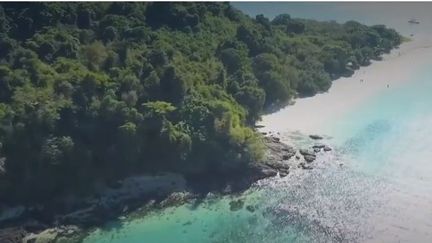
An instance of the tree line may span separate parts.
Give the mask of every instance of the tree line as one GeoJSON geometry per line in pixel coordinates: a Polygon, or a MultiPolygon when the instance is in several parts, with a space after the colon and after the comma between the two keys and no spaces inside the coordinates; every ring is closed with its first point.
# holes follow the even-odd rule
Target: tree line
{"type": "Polygon", "coordinates": [[[94,181],[114,179],[138,172],[178,171],[186,174],[233,171],[262,159],[264,151],[260,136],[252,128],[263,112],[286,105],[295,96],[310,96],[328,89],[333,79],[350,75],[361,66],[368,64],[401,43],[401,36],[395,31],[380,25],[368,26],[352,21],[343,24],[291,18],[289,14],[282,14],[271,20],[262,15],[249,17],[227,3],[0,3],[0,200],[5,201],[21,201],[44,200],[53,195],[85,192],[94,181]]]}

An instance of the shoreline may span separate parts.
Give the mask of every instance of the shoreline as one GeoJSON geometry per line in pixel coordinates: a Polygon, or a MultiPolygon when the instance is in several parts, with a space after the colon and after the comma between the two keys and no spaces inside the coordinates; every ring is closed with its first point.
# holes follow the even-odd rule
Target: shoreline
{"type": "Polygon", "coordinates": [[[32,242],[39,238],[48,239],[52,242],[76,237],[80,239],[93,228],[100,226],[109,221],[123,218],[127,215],[138,210],[149,210],[181,205],[192,200],[205,198],[208,194],[219,195],[224,195],[240,193],[245,191],[262,179],[274,177],[285,177],[293,170],[298,169],[307,171],[314,168],[314,162],[319,154],[331,152],[332,148],[321,142],[328,139],[318,136],[313,136],[317,131],[307,131],[299,137],[307,143],[299,146],[293,145],[279,135],[282,130],[278,130],[268,124],[267,118],[276,116],[282,122],[287,120],[277,116],[305,101],[317,100],[336,89],[346,79],[355,79],[359,73],[388,60],[395,52],[404,50],[409,48],[393,49],[389,54],[383,55],[384,61],[374,61],[368,66],[361,68],[348,78],[340,78],[332,82],[332,86],[328,92],[305,98],[295,99],[295,105],[288,105],[278,111],[262,117],[262,121],[257,123],[257,132],[263,134],[264,143],[267,148],[266,157],[263,161],[252,164],[242,170],[224,174],[225,181],[220,180],[220,175],[202,175],[195,177],[185,177],[179,174],[171,173],[161,173],[157,175],[146,175],[130,176],[118,181],[115,185],[101,185],[93,196],[82,198],[72,198],[72,203],[66,202],[70,199],[64,198],[56,208],[48,210],[49,205],[41,208],[36,205],[32,207],[19,206],[7,208],[3,207],[0,216],[0,222],[3,226],[0,232],[0,236],[18,239],[10,242],[32,242]],[[5,221],[4,215],[9,217],[5,221]]]}
{"type": "Polygon", "coordinates": [[[400,47],[392,50],[389,54],[384,54],[381,61],[373,61],[370,65],[362,67],[354,72],[352,76],[348,77],[344,77],[334,80],[331,87],[327,92],[321,93],[311,97],[298,98],[293,100],[293,104],[285,107],[276,112],[264,115],[257,125],[264,126],[258,130],[262,132],[300,132],[306,134],[316,134],[323,133],[323,126],[351,111],[369,99],[381,93],[406,84],[410,82],[409,76],[416,71],[416,67],[424,66],[432,57],[432,44],[428,38],[423,37],[402,43],[400,47]]]}
{"type": "Polygon", "coordinates": [[[222,175],[202,175],[198,177],[185,177],[179,174],[171,173],[163,173],[156,175],[143,175],[131,176],[117,182],[113,185],[99,185],[94,195],[81,198],[75,197],[53,200],[52,205],[38,205],[28,206],[2,207],[0,213],[0,223],[2,227],[0,231],[0,240],[8,240],[12,243],[17,242],[31,242],[40,238],[52,240],[46,242],[55,242],[60,239],[75,237],[81,238],[91,229],[113,220],[126,218],[126,215],[137,211],[144,212],[154,209],[162,209],[168,207],[181,205],[188,202],[205,198],[210,194],[215,195],[234,195],[245,191],[250,188],[259,180],[274,177],[286,177],[293,169],[312,170],[318,153],[327,153],[332,150],[327,144],[319,143],[321,139],[304,138],[310,140],[310,147],[295,148],[282,142],[280,138],[274,135],[265,135],[263,137],[267,152],[264,160],[250,165],[242,170],[222,175]],[[221,176],[227,179],[221,181],[221,176]]]}
{"type": "MultiPolygon", "coordinates": [[[[336,92],[341,92],[349,96],[349,89],[355,88],[358,83],[346,81],[359,79],[366,72],[377,72],[383,65],[395,58],[395,53],[402,52],[407,56],[422,47],[416,42],[403,43],[401,48],[395,49],[389,54],[385,54],[382,61],[374,61],[368,66],[360,68],[350,77],[337,79],[332,82],[332,86],[328,92],[305,98],[296,99],[296,104],[287,106],[276,112],[263,116],[261,121],[256,125],[265,125],[257,130],[265,135],[264,138],[267,149],[266,159],[262,162],[251,165],[244,169],[240,174],[236,172],[223,176],[228,179],[221,182],[218,175],[214,176],[207,175],[191,178],[186,178],[181,175],[171,173],[151,176],[145,175],[128,177],[120,181],[117,188],[107,187],[101,187],[93,197],[81,199],[75,202],[77,206],[69,206],[73,208],[65,211],[59,211],[43,208],[42,210],[25,208],[14,209],[22,212],[17,217],[22,217],[14,223],[13,216],[11,220],[10,228],[3,228],[2,231],[10,229],[12,233],[22,235],[24,231],[29,242],[40,237],[50,237],[55,241],[60,237],[79,235],[90,228],[99,226],[108,221],[117,219],[127,214],[144,207],[148,210],[179,205],[186,203],[193,199],[201,199],[209,193],[214,193],[222,195],[240,193],[251,187],[254,183],[262,179],[277,176],[284,177],[294,169],[311,170],[318,153],[325,153],[333,150],[327,145],[319,142],[323,139],[319,137],[313,138],[304,136],[309,142],[308,147],[296,148],[290,145],[278,134],[285,130],[268,125],[275,122],[268,117],[275,117],[281,124],[290,119],[286,118],[286,112],[300,106],[304,103],[313,107],[312,111],[317,110],[316,103],[320,103],[320,99],[336,92]],[[34,215],[42,215],[47,218],[54,217],[50,222],[38,222],[34,215]],[[163,178],[149,187],[147,182],[163,178]]],[[[290,127],[296,127],[306,134],[320,134],[321,130],[310,130],[304,129],[305,121],[300,121],[303,126],[290,122],[290,127]]],[[[365,94],[371,95],[382,90],[383,83],[372,83],[374,88],[365,94]]],[[[391,86],[403,84],[405,82],[393,82],[391,86]]],[[[358,96],[356,101],[361,101],[365,96],[358,96]]],[[[335,113],[327,112],[327,119],[335,113]]],[[[340,101],[341,96],[330,97],[340,101]]],[[[3,219],[0,214],[0,223],[4,223],[3,219]]],[[[321,117],[323,112],[315,112],[321,117]]],[[[336,111],[342,107],[346,108],[350,106],[340,106],[336,111]]],[[[404,80],[399,77],[399,81],[404,80]]]]}

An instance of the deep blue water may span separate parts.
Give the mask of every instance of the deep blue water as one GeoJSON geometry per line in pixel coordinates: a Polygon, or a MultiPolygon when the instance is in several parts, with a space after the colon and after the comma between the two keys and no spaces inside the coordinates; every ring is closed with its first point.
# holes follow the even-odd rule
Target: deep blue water
{"type": "Polygon", "coordinates": [[[383,24],[396,29],[403,34],[408,35],[412,33],[417,34],[428,32],[431,33],[432,17],[429,10],[432,9],[432,3],[419,2],[415,3],[410,2],[388,3],[384,3],[370,2],[366,3],[352,2],[291,2],[233,2],[232,5],[253,17],[259,14],[263,14],[270,19],[282,13],[287,13],[296,18],[302,18],[329,21],[333,20],[342,23],[352,19],[368,25],[383,24]],[[411,18],[417,18],[421,23],[421,25],[411,25],[406,21],[411,18]]]}

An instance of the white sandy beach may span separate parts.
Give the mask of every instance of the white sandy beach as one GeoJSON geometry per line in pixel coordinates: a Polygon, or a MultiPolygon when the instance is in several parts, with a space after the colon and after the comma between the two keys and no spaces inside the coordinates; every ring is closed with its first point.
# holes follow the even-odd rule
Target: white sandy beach
{"type": "Polygon", "coordinates": [[[297,131],[308,134],[315,133],[319,134],[321,125],[334,119],[348,111],[355,109],[360,104],[366,101],[372,96],[377,95],[381,91],[411,82],[409,78],[412,73],[416,71],[419,66],[426,65],[432,58],[432,40],[430,36],[426,36],[420,37],[416,36],[413,40],[402,44],[399,49],[395,49],[389,54],[384,55],[382,61],[375,61],[370,65],[366,67],[362,67],[355,72],[353,76],[346,78],[341,78],[334,81],[329,91],[312,97],[296,99],[294,105],[288,106],[277,112],[262,117],[262,121],[257,124],[265,126],[259,130],[265,132],[293,132],[297,131]],[[363,78],[363,82],[359,81],[363,78]]]}

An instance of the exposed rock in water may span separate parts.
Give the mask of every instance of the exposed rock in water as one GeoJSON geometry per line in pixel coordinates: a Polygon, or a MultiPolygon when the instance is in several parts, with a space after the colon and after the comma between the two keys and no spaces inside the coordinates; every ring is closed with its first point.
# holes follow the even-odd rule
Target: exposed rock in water
{"type": "MultiPolygon", "coordinates": [[[[317,157],[316,153],[320,152],[325,149],[325,151],[329,151],[330,147],[324,144],[318,143],[312,146],[312,149],[300,149],[299,152],[300,156],[296,154],[296,150],[292,147],[282,142],[278,138],[273,136],[269,136],[264,138],[264,142],[267,147],[266,159],[261,163],[256,163],[254,173],[254,178],[261,179],[274,176],[278,174],[280,177],[284,177],[288,175],[290,171],[289,172],[290,163],[292,166],[292,161],[288,161],[295,156],[296,160],[300,160],[302,156],[304,158],[304,162],[301,162],[297,167],[309,170],[307,169],[313,169],[308,163],[315,161],[317,157]]],[[[313,137],[317,138],[317,137],[312,135],[313,137]]]]}
{"type": "Polygon", "coordinates": [[[289,172],[287,171],[280,171],[279,174],[280,177],[286,177],[287,176],[289,172]]]}
{"type": "Polygon", "coordinates": [[[252,213],[255,212],[255,207],[251,205],[247,205],[246,208],[246,210],[252,213]]]}
{"type": "Polygon", "coordinates": [[[305,155],[304,157],[305,161],[309,163],[313,162],[316,158],[316,156],[314,155],[305,155]]]}
{"type": "Polygon", "coordinates": [[[301,155],[302,154],[306,162],[310,163],[311,162],[315,160],[316,159],[316,155],[312,152],[308,150],[304,149],[300,149],[299,151],[301,155]]]}
{"type": "Polygon", "coordinates": [[[206,196],[206,199],[209,200],[213,200],[217,199],[217,197],[214,193],[210,192],[208,192],[206,196]]]}
{"type": "Polygon", "coordinates": [[[318,135],[309,135],[310,138],[315,140],[319,140],[323,139],[323,137],[318,135]]]}
{"type": "Polygon", "coordinates": [[[333,149],[328,146],[325,146],[324,149],[325,152],[331,151],[333,149]]]}
{"type": "Polygon", "coordinates": [[[37,234],[30,234],[25,237],[22,242],[27,243],[37,242],[38,243],[43,243],[66,242],[80,242],[79,238],[82,237],[78,234],[82,231],[76,226],[72,225],[68,225],[66,226],[61,226],[47,229],[37,234]]]}
{"type": "Polygon", "coordinates": [[[311,147],[315,149],[316,148],[321,149],[327,146],[324,144],[318,143],[316,144],[315,144],[311,147]]]}
{"type": "Polygon", "coordinates": [[[309,165],[306,165],[306,164],[302,162],[302,163],[299,164],[299,168],[300,167],[303,169],[307,170],[311,170],[313,168],[309,165]]]}
{"type": "Polygon", "coordinates": [[[226,185],[224,189],[223,188],[222,193],[227,194],[229,194],[233,192],[232,186],[233,185],[230,184],[226,185]]]}
{"type": "Polygon", "coordinates": [[[275,169],[269,168],[265,168],[261,170],[263,175],[263,177],[272,177],[277,175],[277,171],[275,169]]]}
{"type": "Polygon", "coordinates": [[[306,155],[315,156],[315,154],[309,150],[305,149],[300,149],[299,151],[301,155],[305,156],[306,155]]]}
{"type": "Polygon", "coordinates": [[[187,192],[173,192],[175,193],[171,193],[165,200],[163,200],[160,204],[161,207],[165,207],[183,204],[184,203],[193,198],[193,196],[191,193],[187,192]]]}
{"type": "Polygon", "coordinates": [[[230,210],[233,211],[237,211],[243,208],[244,202],[242,199],[237,199],[239,200],[234,200],[229,203],[230,207],[230,210]]]}
{"type": "Polygon", "coordinates": [[[311,147],[315,150],[313,151],[316,151],[316,149],[322,149],[327,152],[332,150],[329,146],[324,144],[318,143],[314,145],[311,147]]]}
{"type": "Polygon", "coordinates": [[[280,142],[280,138],[276,137],[271,137],[273,141],[274,142],[279,143],[280,142]]]}
{"type": "Polygon", "coordinates": [[[288,173],[289,169],[289,165],[285,163],[279,162],[275,162],[271,163],[266,163],[267,167],[268,165],[269,167],[277,172],[284,172],[288,173]]]}
{"type": "Polygon", "coordinates": [[[265,144],[268,149],[266,155],[266,164],[270,164],[274,162],[279,162],[283,160],[287,160],[293,156],[295,155],[295,149],[292,147],[284,143],[280,142],[280,139],[276,137],[265,137],[264,140],[265,144]]]}

